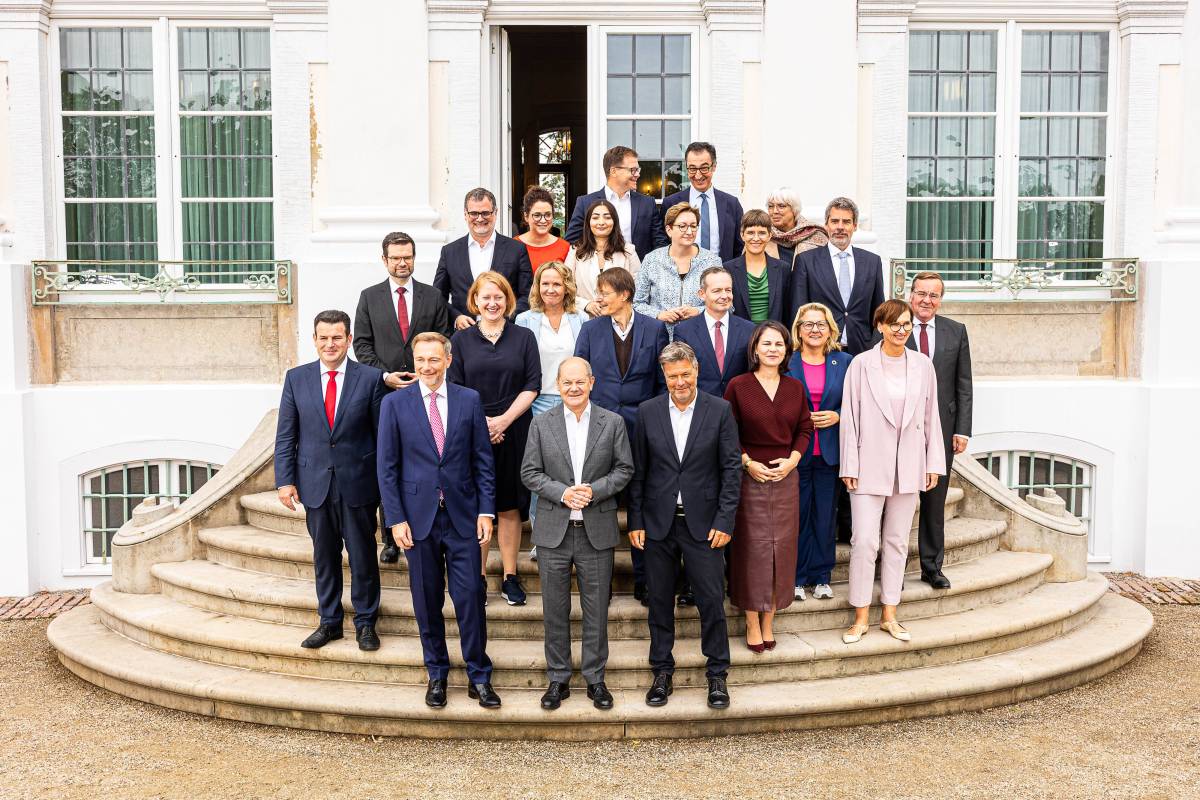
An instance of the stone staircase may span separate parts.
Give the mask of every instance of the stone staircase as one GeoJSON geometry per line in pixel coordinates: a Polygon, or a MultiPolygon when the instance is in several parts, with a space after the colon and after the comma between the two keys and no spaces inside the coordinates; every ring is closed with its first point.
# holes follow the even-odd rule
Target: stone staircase
{"type": "MultiPolygon", "coordinates": [[[[607,679],[617,705],[610,712],[595,711],[580,691],[552,714],[537,705],[545,681],[539,580],[525,541],[519,566],[530,600],[525,607],[509,607],[497,596],[498,555],[492,552],[488,631],[494,683],[505,703],[499,711],[485,711],[466,697],[464,672],[452,670],[450,705],[439,712],[423,705],[425,675],[404,562],[382,566],[381,650],[369,654],[358,650],[352,635],[313,652],[298,646],[317,621],[309,541],[302,512],[287,511],[273,496],[270,451],[275,415],[270,414],[226,468],[182,507],[145,506],[118,536],[114,548],[114,580],[94,589],[91,604],[56,618],[48,632],[63,664],[84,679],[131,698],[196,713],[267,724],[364,734],[578,740],[626,737],[689,737],[867,723],[990,707],[1066,689],[1109,672],[1134,657],[1152,626],[1143,607],[1107,592],[1105,579],[1086,572],[1086,533],[1077,520],[1023,503],[966,459],[947,498],[946,568],[954,588],[937,592],[917,579],[915,528],[900,616],[913,635],[912,643],[901,643],[875,629],[854,647],[842,644],[840,634],[853,617],[846,600],[847,546],[838,546],[833,600],[797,602],[776,617],[777,649],[756,655],[743,646],[741,612],[728,606],[733,664],[729,674],[733,707],[720,713],[706,708],[696,609],[677,610],[676,691],[666,708],[650,709],[642,700],[648,683],[646,609],[632,599],[632,570],[627,543],[616,554],[607,679]]],[[[448,642],[451,659],[460,668],[457,640],[448,642]]],[[[448,602],[448,637],[457,634],[448,602]]],[[[580,611],[577,600],[571,609],[576,634],[580,611]]]]}

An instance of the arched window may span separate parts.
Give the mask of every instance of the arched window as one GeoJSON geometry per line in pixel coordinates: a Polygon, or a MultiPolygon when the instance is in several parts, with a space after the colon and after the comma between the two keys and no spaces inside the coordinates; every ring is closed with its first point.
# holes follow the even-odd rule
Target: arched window
{"type": "Polygon", "coordinates": [[[1087,525],[1089,533],[1089,553],[1094,553],[1094,529],[1093,525],[1095,466],[1085,461],[1049,452],[1009,450],[973,454],[975,458],[998,479],[1024,498],[1030,491],[1039,491],[1044,488],[1053,489],[1065,502],[1067,511],[1080,519],[1087,525]]]}

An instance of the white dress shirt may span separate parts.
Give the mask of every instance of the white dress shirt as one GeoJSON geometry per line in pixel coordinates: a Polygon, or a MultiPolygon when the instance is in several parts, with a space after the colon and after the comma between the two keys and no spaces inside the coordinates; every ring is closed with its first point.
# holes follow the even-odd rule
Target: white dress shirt
{"type": "MultiPolygon", "coordinates": [[[[668,404],[671,422],[678,458],[682,462],[698,396],[698,391],[693,399],[685,409],[680,410],[672,398],[668,397],[668,404]]],[[[677,495],[677,504],[682,506],[682,496],[680,491],[677,495]]]]}
{"type": "MultiPolygon", "coordinates": [[[[706,192],[699,192],[692,186],[689,191],[689,202],[697,211],[698,218],[702,204],[701,197],[706,195],[708,199],[710,234],[710,245],[709,250],[716,253],[720,253],[720,234],[715,191],[711,185],[706,192]]],[[[698,229],[695,243],[702,246],[701,233],[698,229]]]]}
{"type": "Polygon", "coordinates": [[[565,314],[560,319],[558,331],[554,330],[547,317],[543,315],[537,341],[542,371],[541,394],[559,396],[557,384],[557,371],[562,361],[574,354],[575,338],[571,322],[565,314]]]}
{"type": "Polygon", "coordinates": [[[615,317],[610,317],[611,322],[613,329],[621,340],[623,342],[627,339],[631,332],[636,318],[636,312],[630,315],[629,323],[626,328],[622,329],[618,323],[615,317]]]}
{"type": "MultiPolygon", "coordinates": [[[[564,418],[575,486],[583,483],[582,472],[586,454],[585,450],[590,422],[591,405],[590,401],[578,419],[573,411],[564,407],[564,418]]],[[[581,511],[573,509],[570,514],[570,520],[583,520],[581,511]]]]}
{"type": "Polygon", "coordinates": [[[412,283],[411,279],[402,284],[393,277],[389,275],[389,280],[391,285],[393,304],[396,308],[398,321],[400,312],[399,299],[399,288],[403,287],[405,290],[405,303],[406,317],[410,330],[412,323],[412,311],[413,299],[412,283]]]}
{"type": "MultiPolygon", "coordinates": [[[[623,198],[618,196],[607,184],[604,190],[606,198],[617,209],[619,226],[626,242],[632,244],[632,222],[631,191],[626,193],[623,198]]],[[[591,223],[585,219],[584,225],[591,223]]]]}
{"type": "MultiPolygon", "coordinates": [[[[932,359],[935,352],[936,328],[936,314],[927,322],[927,336],[929,348],[928,356],[932,359]]],[[[919,319],[914,321],[914,328],[913,332],[914,342],[917,351],[920,352],[920,336],[922,324],[919,319]]]]}
{"type": "Polygon", "coordinates": [[[335,375],[332,379],[329,375],[330,370],[326,367],[324,363],[320,363],[321,375],[321,379],[322,401],[324,401],[325,394],[328,390],[328,383],[331,379],[336,380],[335,397],[335,420],[337,409],[344,393],[347,358],[344,357],[341,362],[333,371],[335,375]]]}
{"type": "Polygon", "coordinates": [[[469,235],[467,244],[470,269],[474,279],[482,273],[491,269],[493,259],[496,247],[496,233],[495,230],[484,244],[480,245],[474,237],[469,235]]]}
{"type": "Polygon", "coordinates": [[[728,357],[729,330],[729,314],[727,311],[723,318],[718,319],[710,315],[707,309],[703,313],[708,332],[710,343],[713,347],[714,355],[716,351],[715,326],[715,322],[721,322],[721,330],[723,343],[726,351],[728,357]]]}
{"type": "MultiPolygon", "coordinates": [[[[855,262],[852,246],[847,246],[845,251],[839,250],[831,241],[827,245],[833,265],[833,274],[834,284],[840,288],[839,279],[841,264],[840,253],[845,252],[848,256],[846,260],[849,271],[851,287],[851,298],[852,294],[855,275],[855,262]]],[[[842,345],[848,344],[848,327],[843,321],[840,340],[842,345]]]]}
{"type": "MultiPolygon", "coordinates": [[[[437,408],[442,421],[444,440],[448,442],[449,436],[448,419],[449,421],[448,408],[447,387],[444,379],[442,383],[437,389],[438,397],[436,401],[437,408]]],[[[429,398],[433,391],[423,382],[419,382],[423,406],[426,412],[426,417],[428,421],[429,398]]]]}

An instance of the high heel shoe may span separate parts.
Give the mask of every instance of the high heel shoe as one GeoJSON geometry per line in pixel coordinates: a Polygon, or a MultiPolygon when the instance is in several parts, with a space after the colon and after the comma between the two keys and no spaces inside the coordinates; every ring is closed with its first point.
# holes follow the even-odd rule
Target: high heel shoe
{"type": "Polygon", "coordinates": [[[757,654],[761,654],[767,649],[765,643],[752,644],[748,642],[746,645],[748,649],[757,654]]]}
{"type": "Polygon", "coordinates": [[[768,652],[776,648],[777,642],[774,640],[764,640],[763,645],[768,652]]]}

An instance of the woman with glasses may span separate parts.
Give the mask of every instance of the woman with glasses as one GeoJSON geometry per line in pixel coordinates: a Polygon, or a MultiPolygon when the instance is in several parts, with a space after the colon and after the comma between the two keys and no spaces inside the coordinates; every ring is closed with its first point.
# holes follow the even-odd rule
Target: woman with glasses
{"type": "Polygon", "coordinates": [[[695,242],[699,225],[699,212],[686,202],[681,202],[669,208],[664,215],[665,229],[671,244],[653,251],[646,256],[636,277],[634,307],[637,312],[663,321],[672,337],[674,324],[700,314],[704,305],[699,293],[701,274],[709,267],[722,267],[722,262],[717,254],[700,248],[695,242]]]}
{"type": "Polygon", "coordinates": [[[936,374],[930,358],[905,346],[913,327],[913,311],[907,302],[890,298],[876,309],[872,321],[883,340],[853,360],[846,377],[840,415],[840,475],[850,495],[853,531],[849,575],[849,602],[855,609],[854,624],[842,634],[845,644],[857,643],[868,630],[876,560],[880,558],[882,616],[879,628],[899,640],[908,642],[912,635],[895,619],[903,585],[910,533],[920,491],[931,491],[946,472],[944,446],[939,415],[936,374]]]}
{"type": "Polygon", "coordinates": [[[767,198],[767,210],[770,217],[772,232],[771,241],[765,250],[768,254],[785,262],[791,268],[797,254],[829,244],[826,229],[822,225],[809,221],[801,215],[801,203],[798,193],[790,187],[780,187],[771,192],[767,198]]]}
{"type": "Polygon", "coordinates": [[[769,214],[761,209],[752,209],[743,216],[740,224],[744,250],[743,254],[723,264],[732,276],[734,293],[732,313],[758,324],[769,319],[786,325],[787,307],[789,302],[791,265],[766,253],[766,249],[771,241],[771,226],[769,214]]]}
{"type": "Polygon", "coordinates": [[[570,246],[566,240],[558,237],[552,232],[554,216],[553,198],[549,191],[536,185],[529,188],[523,199],[522,214],[528,230],[517,237],[527,248],[532,269],[535,274],[541,265],[549,261],[563,261],[567,256],[570,246]]]}
{"type": "Polygon", "coordinates": [[[812,594],[815,599],[832,599],[833,593],[830,585],[836,554],[836,513],[839,460],[839,411],[842,403],[844,379],[852,357],[840,351],[840,332],[830,310],[822,304],[810,303],[798,309],[792,329],[792,338],[795,351],[791,357],[788,374],[802,383],[815,432],[799,464],[800,529],[794,591],[795,600],[806,600],[806,587],[813,587],[812,594]]]}
{"type": "Polygon", "coordinates": [[[602,315],[601,306],[596,297],[596,285],[599,274],[605,270],[614,267],[624,268],[632,275],[636,275],[640,265],[640,261],[632,245],[626,242],[619,226],[616,208],[605,198],[593,202],[586,211],[584,228],[579,240],[569,251],[564,262],[565,266],[573,272],[578,300],[587,314],[593,318],[602,315]]]}

